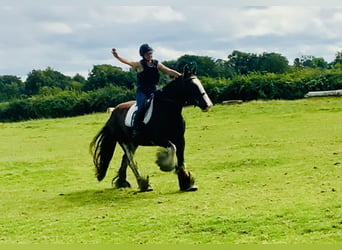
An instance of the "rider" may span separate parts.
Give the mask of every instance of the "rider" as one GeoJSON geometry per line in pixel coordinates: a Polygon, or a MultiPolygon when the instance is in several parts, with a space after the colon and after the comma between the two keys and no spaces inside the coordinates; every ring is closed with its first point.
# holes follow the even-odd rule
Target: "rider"
{"type": "Polygon", "coordinates": [[[138,71],[137,76],[137,84],[136,97],[137,105],[138,109],[134,120],[133,131],[133,137],[137,136],[141,132],[142,122],[144,114],[144,106],[146,101],[156,90],[156,86],[159,80],[159,70],[171,76],[176,78],[182,75],[178,72],[169,68],[156,60],[153,59],[153,50],[148,44],[144,44],[140,46],[139,53],[142,58],[139,62],[130,61],[119,56],[115,48],[112,49],[113,56],[121,62],[130,66],[138,71]]]}

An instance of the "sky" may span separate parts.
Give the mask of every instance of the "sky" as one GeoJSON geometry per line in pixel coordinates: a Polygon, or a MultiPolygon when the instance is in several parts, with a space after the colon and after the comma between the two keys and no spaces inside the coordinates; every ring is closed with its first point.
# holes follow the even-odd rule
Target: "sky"
{"type": "Polygon", "coordinates": [[[86,77],[94,65],[109,64],[127,69],[128,67],[114,59],[111,53],[111,48],[117,48],[119,55],[133,61],[141,60],[138,52],[140,44],[147,43],[154,49],[154,57],[160,61],[175,60],[185,54],[209,56],[215,59],[224,59],[235,50],[253,53],[274,52],[282,54],[292,63],[294,58],[309,55],[323,58],[329,62],[333,61],[337,52],[342,50],[342,1],[338,0],[296,0],[266,0],[262,1],[250,0],[231,1],[201,0],[194,1],[178,0],[169,1],[105,0],[50,0],[46,1],[32,0],[0,0],[0,75],[14,75],[25,78],[30,71],[50,67],[66,75],[72,76],[78,73],[86,77]]]}

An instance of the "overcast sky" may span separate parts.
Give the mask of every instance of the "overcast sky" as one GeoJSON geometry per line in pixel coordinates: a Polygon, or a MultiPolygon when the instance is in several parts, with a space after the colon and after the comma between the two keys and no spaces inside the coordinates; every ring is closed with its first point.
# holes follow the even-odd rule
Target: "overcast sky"
{"type": "Polygon", "coordinates": [[[126,69],[127,67],[114,60],[111,54],[111,48],[116,47],[120,55],[131,60],[139,61],[138,48],[143,43],[149,43],[155,50],[154,57],[160,61],[176,59],[185,54],[192,54],[212,57],[216,59],[225,59],[234,50],[256,53],[269,52],[277,52],[287,57],[292,65],[294,58],[303,55],[310,55],[321,57],[330,62],[334,59],[337,52],[342,50],[342,0],[308,1],[293,0],[281,1],[273,0],[265,1],[241,0],[237,2],[208,0],[190,1],[182,0],[164,1],[102,0],[93,1],[77,0],[49,0],[45,1],[33,0],[0,0],[0,75],[16,75],[24,78],[32,69],[43,69],[50,67],[67,75],[73,76],[77,73],[87,76],[94,64],[112,64],[126,69]]]}

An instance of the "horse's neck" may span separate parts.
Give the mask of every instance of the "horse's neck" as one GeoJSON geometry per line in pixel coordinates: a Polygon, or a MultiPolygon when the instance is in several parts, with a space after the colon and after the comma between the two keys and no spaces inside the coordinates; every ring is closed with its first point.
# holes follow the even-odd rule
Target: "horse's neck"
{"type": "Polygon", "coordinates": [[[162,91],[162,95],[164,98],[171,99],[175,101],[182,101],[183,99],[182,94],[182,79],[178,78],[178,79],[172,81],[165,86],[162,91]]]}
{"type": "Polygon", "coordinates": [[[177,109],[182,108],[184,104],[183,92],[182,85],[182,79],[177,79],[172,81],[165,86],[160,93],[159,98],[158,98],[160,102],[169,107],[177,109]]]}

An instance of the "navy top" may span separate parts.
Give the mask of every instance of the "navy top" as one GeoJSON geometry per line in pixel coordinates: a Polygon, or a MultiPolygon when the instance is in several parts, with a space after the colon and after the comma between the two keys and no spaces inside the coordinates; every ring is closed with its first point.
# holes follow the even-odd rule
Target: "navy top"
{"type": "Polygon", "coordinates": [[[159,71],[157,67],[158,66],[158,62],[157,60],[153,60],[151,66],[147,65],[147,64],[146,60],[141,60],[140,63],[143,69],[142,71],[137,73],[137,82],[138,88],[142,89],[143,90],[147,90],[156,89],[156,85],[158,84],[160,76],[159,71]]]}

